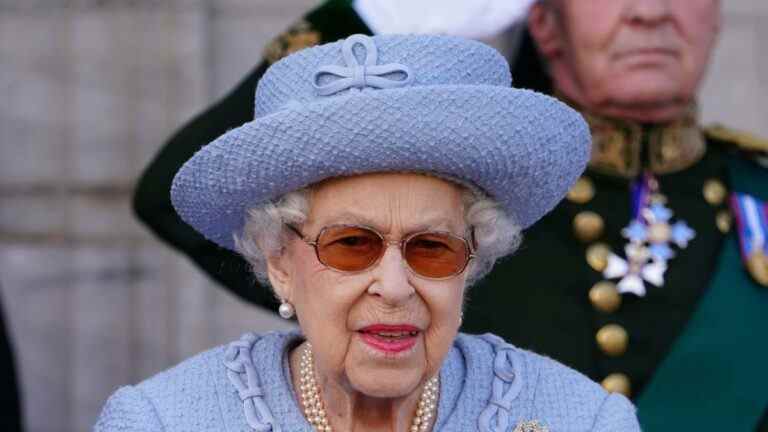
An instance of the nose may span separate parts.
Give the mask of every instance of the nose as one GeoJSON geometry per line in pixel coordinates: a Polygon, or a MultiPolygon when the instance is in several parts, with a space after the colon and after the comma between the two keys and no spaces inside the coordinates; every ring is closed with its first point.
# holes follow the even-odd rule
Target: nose
{"type": "Polygon", "coordinates": [[[625,18],[631,23],[637,25],[650,26],[657,25],[665,21],[671,16],[670,0],[630,0],[626,3],[625,14],[625,18]]]}
{"type": "Polygon", "coordinates": [[[373,270],[374,279],[369,289],[369,293],[378,296],[389,305],[396,306],[404,303],[414,295],[415,291],[409,280],[409,270],[408,270],[400,249],[396,244],[389,244],[379,262],[373,270]]]}

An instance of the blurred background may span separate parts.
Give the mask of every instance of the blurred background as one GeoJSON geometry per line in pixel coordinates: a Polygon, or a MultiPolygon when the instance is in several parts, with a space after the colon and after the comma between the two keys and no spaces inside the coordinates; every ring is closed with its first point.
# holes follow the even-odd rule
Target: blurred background
{"type": "MultiPolygon", "coordinates": [[[[0,287],[8,325],[14,345],[23,398],[26,430],[36,432],[89,431],[106,398],[121,384],[135,383],[207,347],[230,341],[246,331],[285,328],[288,324],[250,307],[217,288],[190,263],[151,236],[134,218],[129,205],[132,189],[143,168],[175,128],[224,94],[259,61],[264,45],[318,2],[314,0],[0,0],[0,287]]],[[[704,123],[716,121],[768,137],[768,0],[723,0],[724,30],[701,95],[704,123]]]]}

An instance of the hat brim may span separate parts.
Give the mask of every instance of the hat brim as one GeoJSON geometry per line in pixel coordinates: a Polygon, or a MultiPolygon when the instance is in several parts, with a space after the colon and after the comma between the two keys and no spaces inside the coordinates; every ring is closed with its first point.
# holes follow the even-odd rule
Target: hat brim
{"type": "Polygon", "coordinates": [[[247,209],[328,178],[374,172],[405,171],[434,173],[467,181],[479,187],[500,204],[517,223],[526,228],[552,209],[563,197],[584,169],[589,158],[590,136],[587,125],[578,113],[554,98],[532,91],[495,86],[461,86],[457,85],[362,91],[334,97],[313,104],[290,106],[231,130],[200,150],[183,166],[174,179],[171,192],[172,202],[182,219],[212,241],[228,249],[234,248],[233,234],[242,231],[247,209]]]}

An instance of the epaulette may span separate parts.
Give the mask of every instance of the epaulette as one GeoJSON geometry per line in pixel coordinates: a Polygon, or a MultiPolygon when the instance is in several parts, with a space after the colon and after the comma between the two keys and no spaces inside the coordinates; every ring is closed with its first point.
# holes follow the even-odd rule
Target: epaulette
{"type": "Polygon", "coordinates": [[[308,21],[304,20],[298,22],[272,40],[265,48],[263,56],[266,61],[271,64],[296,51],[319,44],[322,40],[320,32],[314,29],[308,21]]]}
{"type": "Polygon", "coordinates": [[[768,140],[746,132],[734,129],[718,124],[713,124],[703,128],[704,133],[708,137],[736,147],[739,150],[746,153],[755,159],[755,161],[764,166],[768,167],[768,140]]]}
{"type": "Polygon", "coordinates": [[[768,154],[768,140],[761,138],[749,133],[727,127],[720,124],[712,124],[704,128],[704,132],[708,137],[725,142],[731,143],[743,151],[768,154]]]}

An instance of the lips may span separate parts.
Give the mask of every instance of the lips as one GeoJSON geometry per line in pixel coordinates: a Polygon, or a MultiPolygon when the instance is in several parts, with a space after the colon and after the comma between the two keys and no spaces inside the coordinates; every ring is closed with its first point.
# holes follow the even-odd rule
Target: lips
{"type": "Polygon", "coordinates": [[[405,351],[411,348],[416,344],[418,335],[421,331],[418,327],[411,325],[406,325],[400,324],[396,325],[376,324],[362,328],[358,332],[365,343],[376,350],[391,354],[405,351]]]}
{"type": "Polygon", "coordinates": [[[652,56],[665,56],[674,57],[678,55],[677,50],[671,49],[667,47],[636,47],[636,48],[621,50],[615,54],[615,59],[621,59],[637,57],[652,56]]]}

